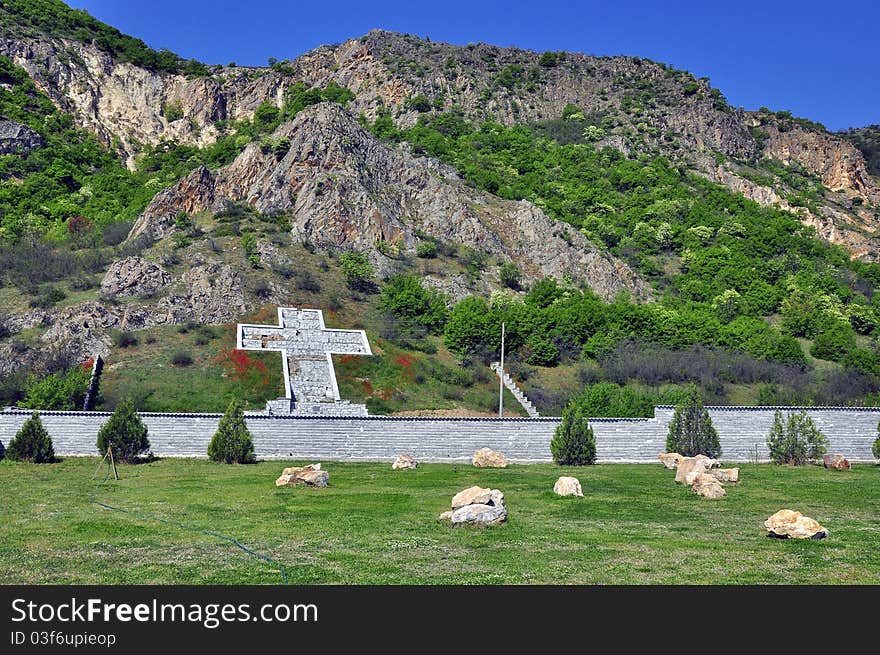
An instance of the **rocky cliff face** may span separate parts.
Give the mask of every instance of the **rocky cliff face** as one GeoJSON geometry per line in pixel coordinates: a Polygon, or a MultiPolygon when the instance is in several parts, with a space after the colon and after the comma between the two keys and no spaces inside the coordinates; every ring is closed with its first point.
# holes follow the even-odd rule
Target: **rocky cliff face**
{"type": "MultiPolygon", "coordinates": [[[[372,31],[364,37],[317,49],[290,62],[286,71],[237,67],[215,67],[212,76],[196,78],[148,71],[113,59],[93,45],[64,39],[1,38],[0,52],[27,70],[56,103],[109,145],[115,143],[131,165],[140,148],[167,140],[202,146],[217,139],[216,122],[249,117],[262,102],[282,103],[284,91],[298,80],[315,87],[335,82],[355,92],[350,109],[371,118],[387,107],[399,126],[413,125],[420,114],[407,100],[422,95],[435,111],[459,108],[467,118],[496,120],[506,124],[558,118],[567,104],[575,104],[609,131],[600,145],[610,145],[626,152],[653,152],[674,158],[717,180],[714,159],[717,153],[738,162],[755,162],[767,156],[819,177],[827,188],[862,203],[857,207],[836,206],[804,217],[859,255],[864,245],[846,236],[879,228],[880,186],[868,173],[861,153],[843,139],[820,130],[798,126],[786,130],[774,116],[760,115],[730,107],[706,81],[638,57],[597,57],[561,52],[548,58],[531,51],[480,44],[458,47],[385,31],[372,31]]],[[[759,202],[773,202],[788,191],[776,184],[751,194],[759,202]]],[[[748,184],[733,165],[720,179],[735,191],[748,184]]]]}
{"type": "Polygon", "coordinates": [[[144,233],[158,239],[174,232],[174,218],[178,212],[221,211],[226,203],[244,201],[262,213],[283,213],[290,217],[293,239],[326,250],[374,250],[383,243],[403,251],[413,252],[422,234],[517,262],[527,279],[549,276],[586,282],[607,299],[624,290],[642,299],[648,295],[646,287],[625,264],[597,250],[573,229],[555,222],[529,202],[508,202],[473,190],[462,183],[453,170],[433,160],[417,157],[379,142],[338,105],[327,103],[305,109],[292,121],[279,127],[272,139],[290,144],[285,155],[252,143],[232,164],[213,172],[200,167],[174,187],[159,193],[133,228],[130,238],[144,233]]]}

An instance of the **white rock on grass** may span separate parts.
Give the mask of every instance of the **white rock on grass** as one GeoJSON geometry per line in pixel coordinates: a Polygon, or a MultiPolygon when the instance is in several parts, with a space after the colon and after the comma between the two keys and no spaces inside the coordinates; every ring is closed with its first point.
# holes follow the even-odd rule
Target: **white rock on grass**
{"type": "Polygon", "coordinates": [[[508,465],[505,457],[502,453],[494,451],[488,448],[483,448],[476,451],[473,456],[472,461],[473,466],[479,467],[498,468],[504,468],[508,465]]]}
{"type": "Polygon", "coordinates": [[[474,486],[457,493],[452,500],[452,510],[443,513],[439,516],[439,520],[448,520],[453,525],[498,525],[504,523],[507,519],[507,512],[504,502],[504,494],[499,490],[474,486]]]}
{"type": "Polygon", "coordinates": [[[809,539],[817,540],[825,538],[829,531],[812,518],[804,516],[798,511],[783,509],[770,516],[763,524],[768,531],[768,536],[780,538],[809,539]]]}
{"type": "Polygon", "coordinates": [[[301,467],[289,467],[284,469],[281,475],[275,482],[277,487],[286,486],[296,486],[302,484],[315,487],[327,487],[329,484],[329,473],[321,469],[321,464],[317,463],[301,467]]]}
{"type": "Polygon", "coordinates": [[[397,470],[414,469],[418,467],[418,461],[410,455],[403,454],[396,457],[392,465],[392,470],[397,470]]]}
{"type": "Polygon", "coordinates": [[[566,476],[560,476],[554,485],[553,491],[558,495],[563,496],[570,496],[583,497],[582,487],[578,479],[574,477],[566,476]]]}

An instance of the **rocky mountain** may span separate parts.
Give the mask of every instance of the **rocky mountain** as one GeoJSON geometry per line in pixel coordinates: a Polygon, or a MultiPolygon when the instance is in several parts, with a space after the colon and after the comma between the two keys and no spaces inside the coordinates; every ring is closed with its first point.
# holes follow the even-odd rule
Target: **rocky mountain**
{"type": "MultiPolygon", "coordinates": [[[[580,386],[588,379],[647,385],[686,382],[696,362],[667,367],[654,364],[656,344],[703,362],[699,381],[714,399],[766,403],[870,402],[880,386],[880,314],[872,297],[880,279],[880,184],[876,175],[876,129],[836,133],[787,112],[735,109],[706,80],[639,57],[602,57],[471,44],[462,47],[380,30],[265,67],[208,66],[150,47],[54,0],[12,0],[0,5],[0,398],[18,400],[29,374],[63,370],[96,354],[114,356],[107,373],[125,378],[116,391],[152,393],[153,372],[196,362],[206,379],[237,385],[244,361],[230,359],[229,323],[272,320],[266,309],[281,304],[325,307],[344,324],[366,328],[388,356],[341,366],[343,384],[384,408],[403,408],[422,380],[434,380],[416,403],[495,395],[478,368],[460,375],[447,369],[495,352],[493,320],[508,321],[512,359],[525,377],[544,367],[543,401],[560,410],[557,385],[580,386]],[[440,316],[431,328],[388,310],[397,272],[428,297],[423,312],[446,309],[457,321],[440,316]],[[366,285],[352,284],[342,253],[365,253],[371,266],[366,285]],[[725,390],[714,372],[724,357],[742,358],[731,385],[748,379],[749,389],[725,390]]],[[[256,403],[272,390],[250,384],[256,403]]],[[[179,384],[182,369],[176,368],[165,384],[179,384]]]]}
{"type": "Polygon", "coordinates": [[[213,172],[201,167],[173,187],[158,194],[134,226],[130,238],[146,233],[156,240],[173,234],[178,212],[221,211],[227,203],[244,201],[262,213],[288,215],[294,240],[328,251],[353,250],[373,251],[375,268],[388,273],[394,270],[394,261],[374,250],[377,244],[388,244],[399,252],[414,253],[421,235],[486,252],[516,263],[528,282],[548,276],[588,284],[603,298],[610,299],[623,290],[640,299],[648,296],[647,287],[625,264],[599,251],[578,232],[551,219],[528,201],[512,202],[492,197],[465,186],[452,169],[433,160],[416,157],[404,150],[388,147],[362,128],[350,114],[334,103],[323,103],[305,109],[292,121],[281,125],[270,139],[285,146],[286,152],[252,143],[229,165],[213,172]]]}
{"type": "Polygon", "coordinates": [[[111,56],[94,43],[42,34],[24,37],[11,30],[0,36],[0,51],[26,70],[55,103],[108,144],[116,145],[132,165],[141,148],[168,140],[201,146],[213,142],[226,122],[249,118],[263,103],[282,104],[285,91],[298,81],[314,87],[334,82],[355,93],[349,109],[370,119],[387,110],[398,126],[412,126],[423,113],[458,110],[468,118],[509,124],[556,119],[571,105],[581,109],[587,122],[603,130],[597,146],[609,145],[628,153],[656,153],[668,156],[762,204],[776,204],[797,213],[825,239],[848,247],[855,256],[873,259],[877,244],[872,233],[879,228],[880,185],[869,173],[862,153],[847,140],[809,121],[795,119],[785,112],[749,112],[730,106],[706,80],[639,57],[596,57],[573,53],[537,52],[479,44],[455,46],[379,30],[340,44],[321,47],[294,60],[267,68],[213,67],[208,75],[197,77],[144,68],[111,56]],[[798,187],[786,174],[768,173],[760,164],[773,161],[822,186],[822,199],[811,205],[797,201],[798,187]]]}

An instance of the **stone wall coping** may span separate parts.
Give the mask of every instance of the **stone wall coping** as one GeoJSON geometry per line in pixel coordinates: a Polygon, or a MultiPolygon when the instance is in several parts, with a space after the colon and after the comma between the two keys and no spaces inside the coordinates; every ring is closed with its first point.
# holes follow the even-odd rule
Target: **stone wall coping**
{"type": "MultiPolygon", "coordinates": [[[[323,420],[346,421],[388,421],[407,422],[411,421],[428,422],[454,422],[458,421],[479,422],[518,422],[527,423],[558,422],[562,419],[558,417],[541,417],[535,418],[521,417],[419,417],[370,415],[366,416],[338,415],[297,415],[253,413],[244,412],[245,419],[270,420],[323,420]]],[[[202,418],[219,419],[224,413],[150,412],[137,412],[140,417],[202,418]]],[[[87,412],[71,410],[37,410],[41,416],[104,417],[112,416],[112,412],[104,411],[95,411],[87,412]]],[[[4,408],[2,413],[8,415],[31,415],[35,410],[20,408],[4,408]]],[[[600,418],[590,420],[613,421],[647,421],[653,419],[647,418],[600,418]]]]}
{"type": "MultiPolygon", "coordinates": [[[[746,406],[724,405],[705,405],[706,410],[721,411],[819,411],[862,412],[876,412],[880,413],[880,407],[838,406],[746,406]]],[[[654,410],[674,410],[676,405],[657,405],[654,410]]]]}
{"type": "MultiPolygon", "coordinates": [[[[294,415],[244,412],[247,419],[316,420],[345,420],[439,422],[454,422],[458,421],[479,422],[519,422],[526,423],[559,422],[561,417],[546,416],[538,417],[445,417],[391,416],[370,415],[366,416],[338,415],[294,415]]],[[[706,410],[719,411],[752,411],[756,412],[777,411],[789,411],[880,412],[880,407],[812,406],[759,406],[705,405],[706,410]]],[[[213,419],[222,417],[223,413],[191,412],[138,412],[139,416],[150,417],[207,418],[213,419]]],[[[655,420],[657,410],[670,411],[675,409],[675,405],[656,405],[655,410],[655,417],[590,417],[589,422],[641,422],[655,420]]],[[[109,417],[113,413],[106,411],[95,411],[87,412],[72,410],[38,410],[41,415],[52,416],[74,416],[109,417]]],[[[32,414],[34,410],[22,408],[5,407],[1,412],[10,415],[32,414]]]]}

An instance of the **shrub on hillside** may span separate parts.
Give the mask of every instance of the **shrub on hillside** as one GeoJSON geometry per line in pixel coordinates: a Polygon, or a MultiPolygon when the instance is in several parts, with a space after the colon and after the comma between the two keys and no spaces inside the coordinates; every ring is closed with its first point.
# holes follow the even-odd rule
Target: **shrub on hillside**
{"type": "Polygon", "coordinates": [[[767,443],[772,461],[779,464],[801,465],[813,460],[819,459],[826,451],[827,439],[804,411],[796,413],[789,413],[787,418],[784,422],[780,412],[776,410],[773,424],[767,438],[767,443]]]}
{"type": "Polygon", "coordinates": [[[422,286],[419,278],[413,275],[398,275],[391,278],[380,294],[379,308],[396,318],[399,330],[404,334],[426,332],[437,334],[442,332],[447,319],[446,296],[435,289],[427,289],[422,286]]]}
{"type": "Polygon", "coordinates": [[[130,332],[124,331],[113,334],[113,339],[114,345],[120,348],[125,348],[135,346],[138,344],[137,336],[130,332]]]}
{"type": "Polygon", "coordinates": [[[572,465],[576,466],[594,464],[596,457],[596,447],[594,434],[582,405],[576,402],[572,402],[566,408],[563,413],[562,421],[556,430],[550,444],[551,453],[555,462],[560,465],[572,465]]]}
{"type": "Polygon", "coordinates": [[[91,375],[88,367],[80,366],[75,366],[64,372],[54,373],[40,379],[33,377],[29,378],[25,386],[25,398],[18,403],[20,407],[38,410],[81,410],[91,375]]]}
{"type": "Polygon", "coordinates": [[[245,422],[241,403],[234,399],[229,405],[224,415],[220,420],[217,430],[213,436],[207,451],[210,460],[229,464],[233,463],[244,464],[255,462],[253,440],[245,422]]]}
{"type": "Polygon", "coordinates": [[[722,453],[717,432],[712,424],[708,412],[703,405],[700,393],[697,388],[691,388],[685,401],[677,406],[669,427],[666,445],[667,452],[676,452],[686,456],[695,456],[699,453],[715,459],[722,453]]]}
{"type": "Polygon", "coordinates": [[[431,241],[422,241],[417,245],[416,252],[416,257],[428,259],[436,258],[438,253],[437,243],[431,241]]]}
{"type": "Polygon", "coordinates": [[[148,452],[150,447],[147,429],[138,415],[132,400],[128,399],[118,405],[108,421],[100,428],[97,438],[97,450],[103,455],[111,447],[115,459],[122,462],[133,463],[148,452]]]}
{"type": "Polygon", "coordinates": [[[359,252],[347,252],[339,256],[339,264],[347,285],[351,289],[357,291],[370,291],[374,289],[375,284],[372,280],[374,274],[374,270],[368,259],[366,254],[359,252]]]}
{"type": "Polygon", "coordinates": [[[184,351],[176,351],[172,356],[171,361],[174,366],[183,367],[190,366],[193,362],[192,356],[188,352],[184,351]]]}
{"type": "Polygon", "coordinates": [[[516,290],[520,290],[521,279],[521,275],[516,265],[512,262],[504,262],[499,268],[499,275],[501,283],[504,286],[516,290]]]}
{"type": "Polygon", "coordinates": [[[26,461],[36,463],[50,463],[54,461],[54,451],[52,441],[48,433],[45,429],[36,410],[25,422],[10,442],[4,455],[14,461],[26,461]]]}

